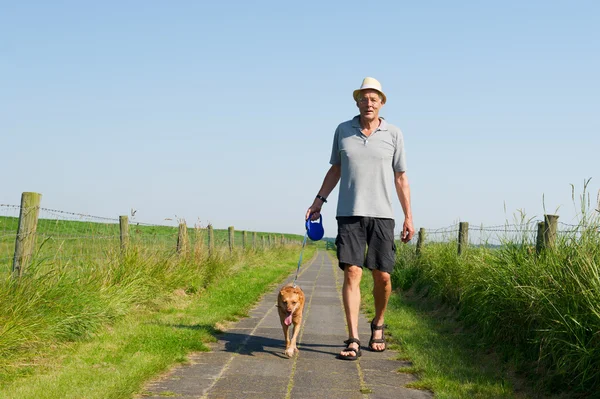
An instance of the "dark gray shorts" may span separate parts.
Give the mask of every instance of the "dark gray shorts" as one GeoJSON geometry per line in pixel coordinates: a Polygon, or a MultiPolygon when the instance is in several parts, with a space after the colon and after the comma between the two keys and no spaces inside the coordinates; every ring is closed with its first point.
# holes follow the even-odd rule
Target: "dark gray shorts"
{"type": "Polygon", "coordinates": [[[395,254],[396,248],[394,238],[394,233],[395,221],[392,219],[352,216],[353,217],[337,217],[338,225],[338,234],[336,239],[337,255],[340,269],[344,269],[345,265],[365,266],[371,270],[378,270],[389,273],[392,273],[395,263],[395,254]]]}

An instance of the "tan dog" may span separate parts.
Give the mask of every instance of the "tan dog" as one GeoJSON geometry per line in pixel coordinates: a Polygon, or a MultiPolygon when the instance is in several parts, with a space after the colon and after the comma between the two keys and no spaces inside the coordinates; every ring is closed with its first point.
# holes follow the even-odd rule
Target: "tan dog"
{"type": "Polygon", "coordinates": [[[298,352],[296,344],[302,321],[302,317],[305,298],[303,291],[298,286],[294,287],[292,284],[288,284],[281,289],[278,296],[277,303],[278,310],[283,331],[286,342],[286,348],[284,353],[289,357],[291,357],[298,352]],[[293,332],[291,340],[289,334],[289,328],[293,323],[293,332]]]}

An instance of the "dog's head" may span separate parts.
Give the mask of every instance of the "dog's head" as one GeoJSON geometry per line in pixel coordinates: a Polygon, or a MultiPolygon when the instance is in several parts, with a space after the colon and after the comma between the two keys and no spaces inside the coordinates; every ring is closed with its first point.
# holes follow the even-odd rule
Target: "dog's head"
{"type": "Polygon", "coordinates": [[[288,287],[283,287],[279,293],[278,300],[279,298],[279,304],[280,308],[289,313],[294,312],[297,308],[300,302],[300,298],[301,292],[299,288],[295,287],[288,287]]]}

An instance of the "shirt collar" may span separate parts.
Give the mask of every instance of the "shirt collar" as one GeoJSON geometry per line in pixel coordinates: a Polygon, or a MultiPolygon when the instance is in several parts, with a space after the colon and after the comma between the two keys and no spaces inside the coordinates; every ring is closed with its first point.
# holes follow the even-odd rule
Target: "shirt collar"
{"type": "MultiPolygon", "coordinates": [[[[375,130],[380,130],[384,131],[388,130],[388,124],[386,120],[382,117],[379,117],[380,121],[380,126],[375,130]]],[[[352,127],[361,129],[360,122],[360,115],[356,115],[352,120],[352,127]]]]}

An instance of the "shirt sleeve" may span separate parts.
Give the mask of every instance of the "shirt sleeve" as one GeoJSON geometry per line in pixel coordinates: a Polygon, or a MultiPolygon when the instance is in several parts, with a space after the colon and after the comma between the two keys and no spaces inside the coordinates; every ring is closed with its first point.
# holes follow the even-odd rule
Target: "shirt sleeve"
{"type": "Polygon", "coordinates": [[[339,149],[339,135],[340,127],[339,125],[336,129],[334,136],[330,160],[330,164],[333,165],[337,165],[341,163],[341,161],[339,149]]]}
{"type": "Polygon", "coordinates": [[[396,145],[393,157],[393,168],[395,172],[406,172],[406,158],[405,153],[403,136],[402,131],[398,129],[396,137],[396,145]]]}

